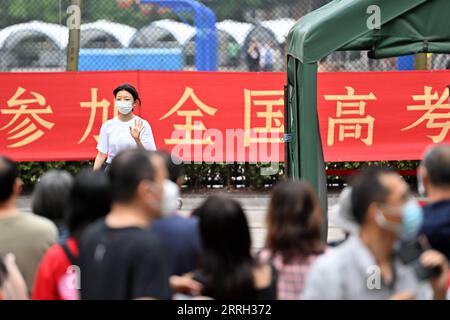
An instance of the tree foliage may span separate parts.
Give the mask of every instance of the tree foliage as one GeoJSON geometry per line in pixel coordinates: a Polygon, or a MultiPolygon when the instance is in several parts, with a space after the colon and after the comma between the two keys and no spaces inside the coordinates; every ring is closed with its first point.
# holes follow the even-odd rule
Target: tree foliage
{"type": "MultiPolygon", "coordinates": [[[[105,19],[129,25],[138,28],[142,27],[157,19],[170,18],[176,18],[175,14],[166,8],[155,5],[140,5],[138,0],[83,0],[82,22],[91,22],[101,19],[105,19]],[[129,4],[124,7],[119,6],[119,1],[123,1],[129,4]]],[[[15,24],[34,20],[38,20],[53,23],[64,24],[67,16],[66,10],[70,3],[70,0],[1,0],[0,11],[0,29],[15,24]]],[[[313,9],[326,0],[236,0],[232,1],[220,0],[198,0],[212,9],[215,13],[218,21],[229,19],[243,21],[245,12],[250,10],[262,9],[269,12],[278,5],[288,5],[292,7],[300,7],[313,9]]]]}

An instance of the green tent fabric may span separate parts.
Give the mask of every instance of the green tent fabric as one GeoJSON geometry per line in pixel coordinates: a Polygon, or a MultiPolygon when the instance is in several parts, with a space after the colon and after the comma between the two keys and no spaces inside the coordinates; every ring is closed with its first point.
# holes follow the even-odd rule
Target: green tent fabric
{"type": "MultiPolygon", "coordinates": [[[[307,180],[317,192],[324,212],[327,212],[327,193],[325,167],[319,129],[317,111],[317,62],[334,51],[345,50],[364,50],[369,52],[369,57],[382,58],[423,52],[440,53],[450,53],[450,0],[336,0],[308,14],[299,20],[289,32],[287,40],[287,80],[285,120],[287,137],[292,137],[286,145],[287,170],[290,176],[307,180]],[[367,9],[374,5],[380,8],[380,29],[370,29],[367,24],[371,14],[367,9]]],[[[324,215],[322,239],[327,240],[327,215],[324,215]]]]}
{"type": "Polygon", "coordinates": [[[450,0],[335,0],[300,19],[291,30],[288,36],[288,54],[298,59],[304,63],[316,62],[333,52],[339,50],[369,50],[371,57],[380,58],[410,54],[422,52],[443,53],[450,52],[450,0]],[[370,14],[367,13],[367,7],[377,5],[381,11],[381,29],[369,29],[366,24],[370,14]]]}

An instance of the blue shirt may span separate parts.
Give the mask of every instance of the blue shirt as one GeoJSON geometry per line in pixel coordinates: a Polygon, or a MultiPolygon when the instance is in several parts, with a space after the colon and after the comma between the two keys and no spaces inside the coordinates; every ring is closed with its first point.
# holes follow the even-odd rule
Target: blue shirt
{"type": "Polygon", "coordinates": [[[421,232],[426,235],[432,248],[442,252],[450,261],[450,200],[446,200],[428,204],[424,208],[424,219],[421,232]]]}
{"type": "Polygon", "coordinates": [[[195,217],[186,218],[175,214],[170,216],[161,218],[154,221],[151,228],[159,237],[168,254],[171,271],[171,274],[180,275],[192,271],[198,267],[197,266],[201,248],[198,221],[199,220],[195,217]]]}

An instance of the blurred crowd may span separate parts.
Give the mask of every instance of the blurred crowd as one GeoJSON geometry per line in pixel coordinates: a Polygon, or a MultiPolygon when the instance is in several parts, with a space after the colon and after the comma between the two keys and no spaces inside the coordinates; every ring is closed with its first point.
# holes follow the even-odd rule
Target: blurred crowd
{"type": "Polygon", "coordinates": [[[269,41],[262,44],[255,39],[251,39],[245,56],[245,60],[247,65],[248,71],[253,72],[266,72],[279,71],[284,70],[282,63],[283,63],[282,54],[279,49],[275,46],[273,42],[269,41]]]}
{"type": "Polygon", "coordinates": [[[450,228],[450,144],[439,144],[426,149],[418,172],[419,192],[426,201],[418,202],[407,184],[397,172],[378,167],[368,167],[359,171],[342,192],[337,203],[331,210],[337,222],[345,231],[345,240],[332,246],[321,241],[321,224],[323,214],[316,195],[307,182],[288,179],[279,182],[273,189],[266,214],[267,235],[264,248],[255,252],[252,248],[249,227],[245,212],[239,202],[225,195],[211,195],[187,217],[180,215],[180,187],[183,183],[183,165],[165,152],[140,149],[122,151],[114,158],[107,171],[84,170],[73,177],[65,171],[50,171],[42,176],[33,192],[31,213],[19,212],[17,202],[22,186],[16,162],[0,155],[0,299],[70,300],[83,299],[251,299],[274,300],[327,299],[447,299],[449,290],[450,228]]]}

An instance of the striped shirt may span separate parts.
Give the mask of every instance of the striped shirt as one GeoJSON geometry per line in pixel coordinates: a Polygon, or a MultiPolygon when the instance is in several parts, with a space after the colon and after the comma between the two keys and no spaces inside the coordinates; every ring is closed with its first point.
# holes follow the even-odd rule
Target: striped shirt
{"type": "Polygon", "coordinates": [[[261,261],[267,263],[271,262],[276,269],[278,278],[277,285],[277,300],[299,300],[303,299],[303,292],[307,275],[311,266],[318,256],[318,255],[301,256],[291,259],[288,264],[284,264],[281,254],[272,255],[271,250],[265,249],[260,252],[259,257],[261,261]]]}

